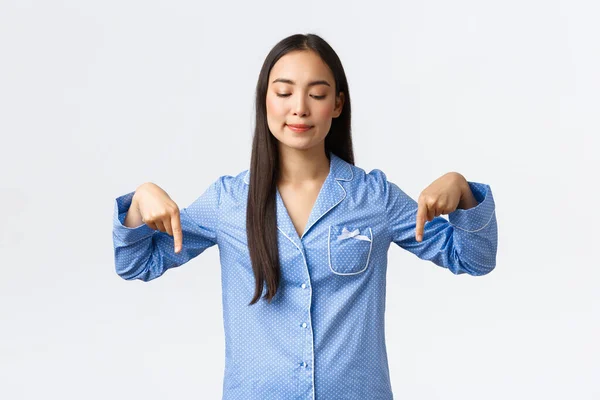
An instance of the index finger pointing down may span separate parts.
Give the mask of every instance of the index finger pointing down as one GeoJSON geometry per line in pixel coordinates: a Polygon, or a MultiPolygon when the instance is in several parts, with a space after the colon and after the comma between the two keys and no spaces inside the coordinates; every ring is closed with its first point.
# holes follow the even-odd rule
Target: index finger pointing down
{"type": "Polygon", "coordinates": [[[427,213],[427,206],[423,201],[419,201],[418,205],[418,209],[416,219],[416,228],[415,232],[416,240],[420,242],[422,240],[427,213]]]}
{"type": "Polygon", "coordinates": [[[179,212],[175,212],[171,219],[171,225],[173,233],[175,253],[179,253],[181,251],[183,238],[182,237],[182,232],[179,212]]]}

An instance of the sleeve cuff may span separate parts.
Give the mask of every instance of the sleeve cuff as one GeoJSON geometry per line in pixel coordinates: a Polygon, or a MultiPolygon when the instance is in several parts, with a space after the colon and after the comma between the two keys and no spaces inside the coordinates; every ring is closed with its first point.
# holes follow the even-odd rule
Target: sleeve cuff
{"type": "Polygon", "coordinates": [[[145,238],[151,237],[156,231],[145,224],[132,228],[123,225],[127,213],[131,204],[133,196],[135,192],[130,192],[115,199],[113,219],[113,233],[126,244],[134,243],[145,238]]]}
{"type": "Polygon", "coordinates": [[[469,209],[458,209],[448,214],[448,221],[454,226],[459,229],[472,232],[480,230],[489,224],[495,211],[495,204],[490,186],[486,184],[473,182],[468,181],[468,184],[475,198],[479,204],[469,209]]]}

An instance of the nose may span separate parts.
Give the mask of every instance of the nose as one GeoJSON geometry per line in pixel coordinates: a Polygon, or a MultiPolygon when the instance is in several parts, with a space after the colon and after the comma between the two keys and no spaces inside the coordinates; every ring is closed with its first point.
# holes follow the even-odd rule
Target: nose
{"type": "Polygon", "coordinates": [[[307,104],[306,99],[304,96],[300,95],[301,96],[297,96],[293,111],[294,111],[294,115],[299,116],[304,116],[308,115],[308,108],[307,104]]]}

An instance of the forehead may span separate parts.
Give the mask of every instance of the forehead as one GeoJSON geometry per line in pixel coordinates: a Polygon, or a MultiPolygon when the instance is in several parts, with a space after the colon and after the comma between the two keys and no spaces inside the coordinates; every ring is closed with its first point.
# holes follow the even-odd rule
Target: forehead
{"type": "Polygon", "coordinates": [[[333,84],[333,75],[330,69],[320,57],[314,51],[293,51],[281,57],[272,68],[269,77],[269,86],[274,79],[280,78],[284,78],[292,80],[297,84],[302,85],[306,82],[320,79],[324,79],[333,84]]]}

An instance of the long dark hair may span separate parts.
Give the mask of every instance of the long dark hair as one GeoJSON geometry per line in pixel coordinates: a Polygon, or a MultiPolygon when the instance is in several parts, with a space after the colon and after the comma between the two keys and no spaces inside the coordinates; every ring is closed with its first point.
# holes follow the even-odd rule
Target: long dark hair
{"type": "Polygon", "coordinates": [[[280,279],[280,266],[278,254],[276,204],[276,186],[279,175],[279,160],[278,141],[270,132],[267,120],[266,99],[269,75],[272,68],[281,57],[292,51],[301,50],[314,51],[328,66],[332,72],[335,82],[335,94],[344,93],[344,102],[341,114],[332,120],[331,127],[325,139],[325,151],[329,158],[329,152],[354,165],[354,160],[351,137],[351,104],[346,76],[339,57],[328,43],[316,34],[295,34],[284,39],[275,45],[266,57],[260,72],[256,88],[255,108],[256,112],[255,129],[252,144],[249,187],[246,222],[247,239],[255,280],[255,294],[249,305],[255,304],[259,300],[266,282],[267,292],[264,297],[270,303],[277,291],[280,279]]]}

